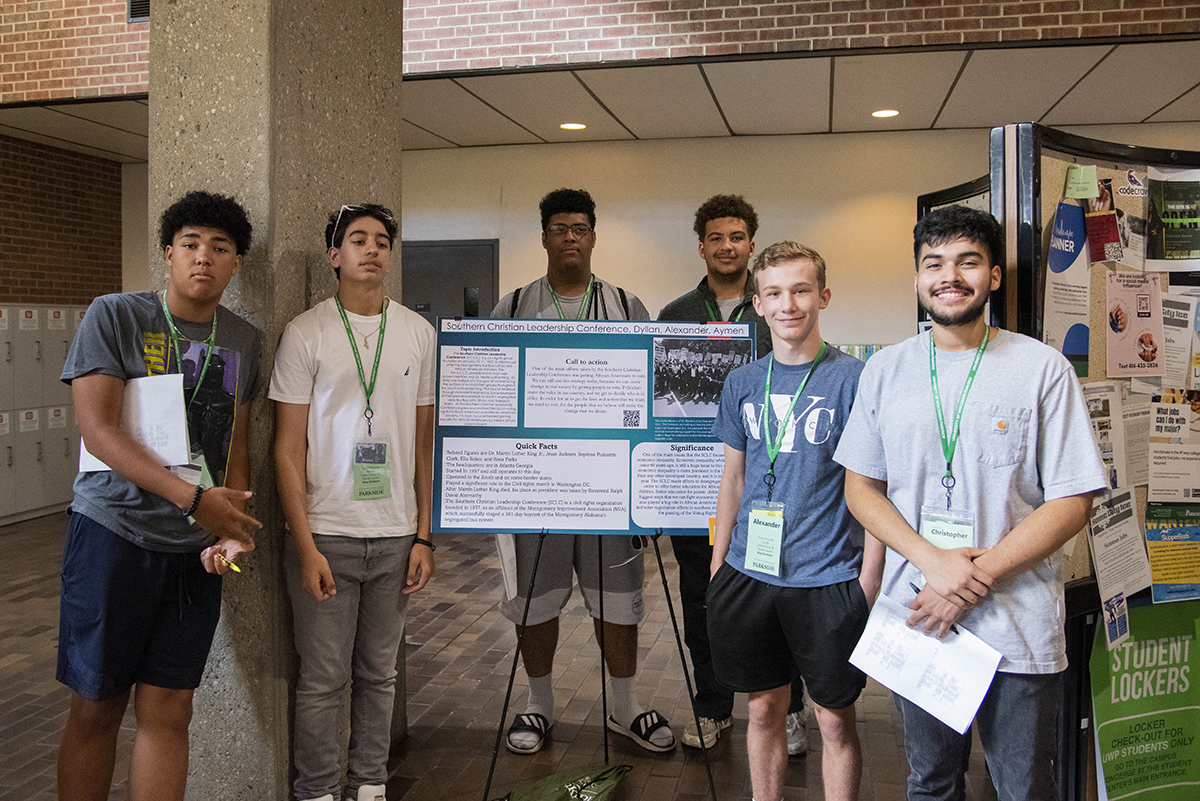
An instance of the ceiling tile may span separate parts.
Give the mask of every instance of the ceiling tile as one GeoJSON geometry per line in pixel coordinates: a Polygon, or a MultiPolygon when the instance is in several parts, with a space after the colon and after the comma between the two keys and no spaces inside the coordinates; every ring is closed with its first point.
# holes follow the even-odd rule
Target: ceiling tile
{"type": "Polygon", "coordinates": [[[134,101],[115,101],[109,102],[53,105],[46,107],[54,112],[88,120],[127,132],[148,137],[149,121],[149,110],[145,104],[134,101]]]}
{"type": "Polygon", "coordinates": [[[617,118],[640,139],[729,136],[729,132],[721,118],[698,66],[694,64],[585,70],[577,71],[579,77],[617,118]]]}
{"type": "Polygon", "coordinates": [[[454,146],[451,142],[428,132],[405,120],[401,120],[401,146],[403,151],[445,148],[449,148],[454,146]]]}
{"type": "Polygon", "coordinates": [[[402,118],[459,146],[501,145],[540,142],[538,138],[502,115],[449,79],[431,80],[407,80],[402,83],[402,118]]]}
{"type": "Polygon", "coordinates": [[[16,138],[66,150],[85,154],[120,163],[145,163],[148,159],[144,156],[140,157],[132,156],[92,147],[86,144],[68,141],[45,135],[20,128],[9,127],[3,123],[2,111],[0,114],[0,135],[16,138]]]}
{"type": "Polygon", "coordinates": [[[571,72],[532,72],[526,73],[465,78],[457,82],[546,141],[560,142],[629,139],[633,138],[592,96],[571,72]],[[588,127],[580,131],[565,131],[558,126],[565,122],[582,123],[588,127]]]}
{"type": "Polygon", "coordinates": [[[923,129],[931,126],[966,56],[964,52],[931,52],[840,57],[834,58],[833,132],[842,132],[911,129],[923,129]],[[881,119],[873,118],[870,113],[882,109],[894,109],[901,113],[896,117],[881,119]]]}
{"type": "Polygon", "coordinates": [[[804,58],[748,62],[723,62],[704,65],[703,69],[731,129],[738,135],[763,135],[826,132],[829,127],[830,58],[804,58]]]}
{"type": "Polygon", "coordinates": [[[1200,81],[1200,40],[1121,45],[1040,121],[1050,125],[1103,124],[1136,123],[1146,119],[1200,81]]]}
{"type": "Polygon", "coordinates": [[[1200,86],[1197,86],[1150,118],[1149,122],[1165,122],[1200,121],[1200,86]]]}
{"type": "Polygon", "coordinates": [[[84,119],[54,111],[46,107],[21,107],[0,109],[0,124],[21,131],[46,137],[45,143],[66,149],[78,149],[70,145],[86,145],[88,149],[79,152],[99,151],[102,157],[118,160],[146,161],[148,156],[148,141],[146,136],[119,130],[84,119]]]}
{"type": "Polygon", "coordinates": [[[936,128],[990,127],[1039,119],[1112,48],[1103,45],[1082,47],[1050,47],[986,50],[974,52],[937,122],[936,128]]]}

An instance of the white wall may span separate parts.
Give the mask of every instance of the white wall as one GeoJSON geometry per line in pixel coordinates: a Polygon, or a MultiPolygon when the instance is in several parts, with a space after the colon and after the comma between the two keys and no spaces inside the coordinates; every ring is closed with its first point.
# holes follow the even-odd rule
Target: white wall
{"type": "Polygon", "coordinates": [[[136,291],[150,289],[149,259],[148,180],[148,164],[122,164],[122,291],[136,291]]]}
{"type": "MultiPolygon", "coordinates": [[[[973,130],[645,141],[415,151],[403,155],[403,237],[407,240],[499,238],[501,293],[535,279],[546,270],[537,203],[545,192],[562,186],[587,189],[597,202],[597,244],[592,258],[595,273],[639,295],[652,313],[696,284],[705,272],[691,227],[695,210],[712,193],[742,193],[755,206],[761,221],[755,244],[760,248],[782,239],[795,239],[816,248],[826,258],[833,299],[821,319],[822,335],[834,343],[888,343],[907,337],[914,331],[915,308],[911,238],[918,196],[987,174],[989,131],[973,130]]],[[[1081,127],[1072,131],[1088,137],[1149,146],[1198,149],[1200,124],[1081,127]]]]}

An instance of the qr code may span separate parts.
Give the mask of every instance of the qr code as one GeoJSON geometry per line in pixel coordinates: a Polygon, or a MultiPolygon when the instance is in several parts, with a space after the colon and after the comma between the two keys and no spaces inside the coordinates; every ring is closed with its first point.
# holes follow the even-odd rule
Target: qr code
{"type": "Polygon", "coordinates": [[[641,410],[624,410],[623,427],[628,428],[640,428],[640,418],[641,410]]]}
{"type": "Polygon", "coordinates": [[[1104,244],[1105,260],[1108,261],[1120,261],[1123,257],[1123,250],[1120,242],[1109,242],[1104,244]]]}

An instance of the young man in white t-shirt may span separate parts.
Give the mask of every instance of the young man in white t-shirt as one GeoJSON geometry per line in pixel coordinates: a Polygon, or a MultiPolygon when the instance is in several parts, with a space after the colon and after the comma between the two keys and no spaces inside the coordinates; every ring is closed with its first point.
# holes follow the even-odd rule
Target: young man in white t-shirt
{"type": "Polygon", "coordinates": [[[383,285],[398,227],[390,211],[374,204],[345,206],[331,215],[326,231],[327,256],[338,277],[338,293],[288,323],[278,349],[269,395],[276,403],[275,455],[278,487],[290,537],[285,549],[285,572],[294,614],[295,644],[300,657],[293,750],[298,800],[333,801],[340,785],[338,725],[344,687],[351,682],[351,736],[346,785],[349,797],[364,801],[384,801],[398,653],[408,596],[424,588],[434,573],[431,523],[435,331],[422,317],[384,296],[383,285]]]}

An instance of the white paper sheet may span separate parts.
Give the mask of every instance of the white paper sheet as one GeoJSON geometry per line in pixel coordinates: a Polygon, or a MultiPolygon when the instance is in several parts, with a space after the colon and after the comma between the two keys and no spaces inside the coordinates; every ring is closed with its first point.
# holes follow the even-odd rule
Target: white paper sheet
{"type": "MultiPolygon", "coordinates": [[[[186,415],[183,396],[183,374],[176,373],[128,380],[125,385],[121,417],[122,426],[137,441],[153,453],[167,466],[190,464],[190,458],[186,426],[186,415]]],[[[110,470],[111,468],[87,451],[86,444],[81,442],[79,472],[110,470]]]]}
{"type": "MultiPolygon", "coordinates": [[[[1115,618],[1123,613],[1125,598],[1149,586],[1151,582],[1150,567],[1143,536],[1135,511],[1136,504],[1133,489],[1126,487],[1097,495],[1089,525],[1091,551],[1099,590],[1108,618],[1115,618]]],[[[1106,630],[1109,650],[1115,648],[1129,636],[1128,625],[1113,632],[1106,630]]]]}
{"type": "Polygon", "coordinates": [[[851,662],[877,681],[922,708],[960,733],[964,733],[970,725],[989,687],[1002,655],[961,627],[943,640],[923,634],[920,628],[909,628],[905,622],[912,611],[881,594],[872,610],[865,630],[850,658],[851,662]]]}

